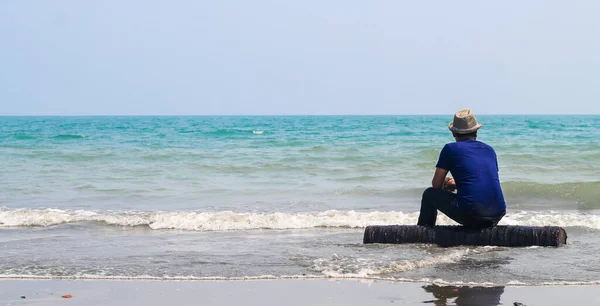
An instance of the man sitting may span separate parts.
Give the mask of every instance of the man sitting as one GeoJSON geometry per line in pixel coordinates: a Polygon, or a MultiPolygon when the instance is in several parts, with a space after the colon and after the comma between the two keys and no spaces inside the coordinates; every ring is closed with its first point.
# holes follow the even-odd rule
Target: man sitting
{"type": "Polygon", "coordinates": [[[476,140],[478,130],[481,126],[470,109],[464,109],[456,112],[453,122],[449,124],[449,128],[455,138],[456,142],[446,144],[441,151],[432,182],[432,187],[425,190],[422,199],[418,225],[425,226],[435,226],[437,209],[453,220],[467,227],[478,229],[495,226],[505,214],[506,206],[499,180],[497,157],[493,148],[485,143],[476,140]],[[454,178],[446,178],[449,171],[454,178]],[[457,189],[457,194],[452,192],[457,189]]]}

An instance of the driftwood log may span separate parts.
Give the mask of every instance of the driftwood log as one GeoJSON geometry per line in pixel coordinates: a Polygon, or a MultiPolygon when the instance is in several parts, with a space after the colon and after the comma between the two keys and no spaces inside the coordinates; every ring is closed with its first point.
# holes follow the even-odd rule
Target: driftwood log
{"type": "Polygon", "coordinates": [[[376,243],[401,244],[408,243],[420,243],[435,244],[445,247],[462,245],[523,247],[524,246],[553,246],[557,247],[566,244],[567,234],[563,228],[555,226],[538,227],[522,226],[499,226],[477,230],[470,229],[460,226],[442,226],[428,227],[413,225],[394,225],[380,226],[374,225],[365,227],[363,244],[376,243]]]}

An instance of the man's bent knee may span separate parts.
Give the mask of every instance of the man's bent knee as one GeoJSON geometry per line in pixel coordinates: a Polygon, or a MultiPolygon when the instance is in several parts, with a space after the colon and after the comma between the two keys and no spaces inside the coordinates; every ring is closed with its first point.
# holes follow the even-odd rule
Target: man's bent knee
{"type": "Polygon", "coordinates": [[[424,191],[422,196],[423,198],[428,197],[430,197],[435,194],[439,193],[440,189],[432,188],[434,187],[429,187],[424,191]]]}

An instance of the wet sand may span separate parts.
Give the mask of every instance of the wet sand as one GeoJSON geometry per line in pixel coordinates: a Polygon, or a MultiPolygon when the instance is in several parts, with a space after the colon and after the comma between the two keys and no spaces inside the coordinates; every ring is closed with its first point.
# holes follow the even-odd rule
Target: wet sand
{"type": "Polygon", "coordinates": [[[372,282],[353,280],[272,280],[250,281],[158,281],[70,280],[1,280],[0,285],[0,305],[274,305],[445,305],[513,305],[514,301],[528,305],[599,305],[600,299],[597,295],[598,286],[521,286],[499,287],[458,287],[411,283],[385,282],[380,281],[372,282]],[[71,299],[65,299],[60,296],[71,294],[71,299]]]}

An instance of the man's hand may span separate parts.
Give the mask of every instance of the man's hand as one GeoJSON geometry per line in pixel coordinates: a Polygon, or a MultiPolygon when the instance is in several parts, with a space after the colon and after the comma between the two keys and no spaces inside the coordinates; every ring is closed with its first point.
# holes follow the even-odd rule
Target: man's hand
{"type": "Polygon", "coordinates": [[[456,184],[453,178],[451,177],[446,177],[445,180],[443,189],[446,190],[450,191],[452,192],[456,190],[456,184]]]}

